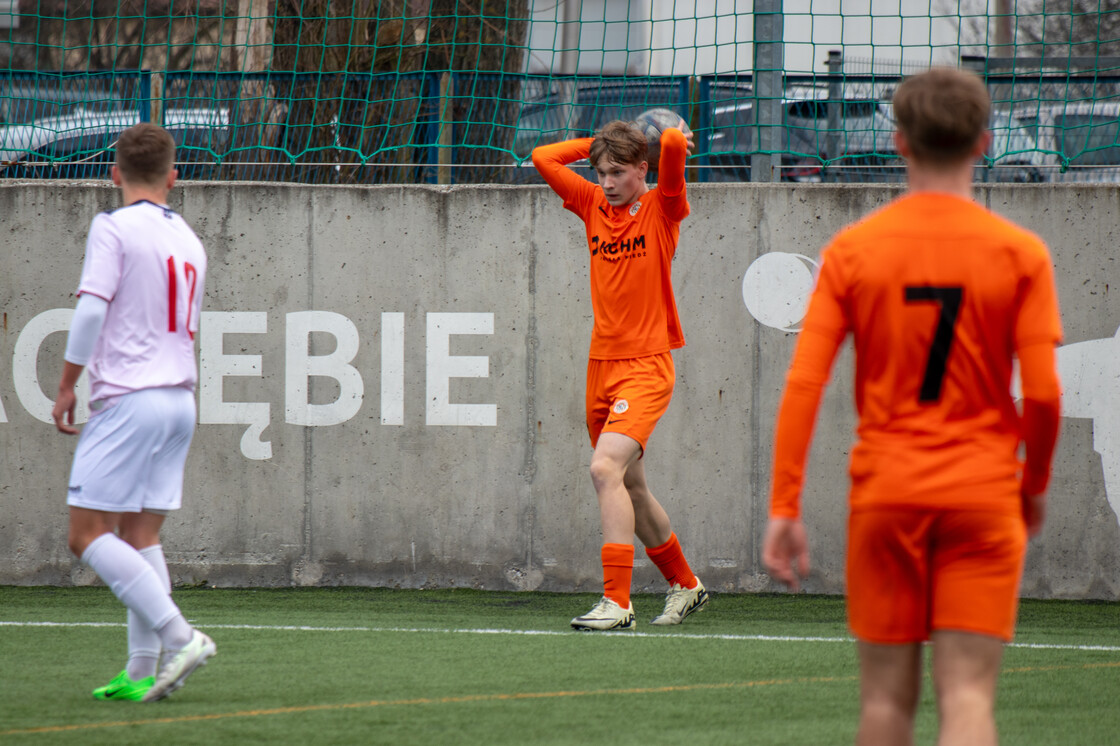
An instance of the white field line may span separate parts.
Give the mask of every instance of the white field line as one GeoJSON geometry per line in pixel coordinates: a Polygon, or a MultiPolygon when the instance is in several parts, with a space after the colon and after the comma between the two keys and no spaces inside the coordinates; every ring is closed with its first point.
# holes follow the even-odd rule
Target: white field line
{"type": "MultiPolygon", "coordinates": [[[[810,643],[852,643],[854,638],[842,637],[670,633],[654,633],[623,631],[603,633],[582,633],[574,631],[546,630],[524,630],[493,628],[419,628],[356,626],[350,627],[328,627],[296,625],[198,624],[201,629],[222,630],[290,631],[330,633],[345,632],[413,634],[458,634],[526,636],[568,636],[584,638],[609,638],[613,639],[642,638],[810,643]]],[[[124,628],[127,624],[98,622],[0,621],[0,627],[55,627],[72,628],[87,627],[124,628]]],[[[1023,649],[1120,652],[1120,646],[1026,643],[1013,643],[1007,647],[1023,649]]]]}

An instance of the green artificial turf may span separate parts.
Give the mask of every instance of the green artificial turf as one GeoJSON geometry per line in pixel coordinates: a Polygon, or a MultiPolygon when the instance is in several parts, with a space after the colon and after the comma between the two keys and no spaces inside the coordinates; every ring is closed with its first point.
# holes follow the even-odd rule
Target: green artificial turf
{"type": "MultiPolygon", "coordinates": [[[[857,717],[858,677],[854,644],[847,639],[842,598],[799,595],[714,595],[708,609],[670,630],[647,625],[661,607],[661,597],[636,596],[637,632],[577,633],[567,623],[598,600],[590,595],[443,590],[339,589],[178,589],[174,596],[189,619],[216,639],[219,654],[166,701],[150,704],[93,701],[90,692],[121,670],[127,657],[123,609],[105,588],[0,588],[0,743],[5,744],[547,744],[851,744],[857,717]]],[[[1120,604],[1024,601],[1016,645],[1007,649],[997,714],[1003,744],[1097,744],[1114,742],[1120,730],[1120,604]]],[[[918,743],[933,744],[936,732],[935,711],[927,682],[918,724],[918,743]]]]}

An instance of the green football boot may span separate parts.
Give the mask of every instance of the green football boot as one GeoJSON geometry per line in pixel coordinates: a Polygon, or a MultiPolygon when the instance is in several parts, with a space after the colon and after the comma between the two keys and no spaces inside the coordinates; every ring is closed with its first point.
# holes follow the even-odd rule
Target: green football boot
{"type": "Polygon", "coordinates": [[[93,690],[94,699],[105,700],[141,701],[146,693],[150,690],[154,683],[154,676],[147,677],[135,682],[128,675],[126,670],[123,670],[106,685],[93,690]]]}

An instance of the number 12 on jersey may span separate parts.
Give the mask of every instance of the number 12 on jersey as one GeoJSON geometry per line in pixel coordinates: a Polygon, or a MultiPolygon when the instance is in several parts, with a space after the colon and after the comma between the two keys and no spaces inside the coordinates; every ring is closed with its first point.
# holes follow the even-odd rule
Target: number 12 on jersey
{"type": "MultiPolygon", "coordinates": [[[[176,268],[174,255],[167,258],[168,276],[168,333],[176,333],[178,329],[177,315],[178,309],[178,275],[176,268]]],[[[189,262],[184,262],[184,277],[188,290],[188,302],[186,306],[186,316],[182,323],[192,340],[195,333],[190,328],[190,322],[196,290],[198,275],[196,268],[189,262]]]]}

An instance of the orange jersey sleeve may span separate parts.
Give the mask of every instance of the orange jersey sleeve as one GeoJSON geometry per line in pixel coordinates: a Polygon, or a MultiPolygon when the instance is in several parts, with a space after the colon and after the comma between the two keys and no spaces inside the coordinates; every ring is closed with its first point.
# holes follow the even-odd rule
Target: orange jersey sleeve
{"type": "Polygon", "coordinates": [[[581,216],[593,207],[597,186],[567,167],[569,163],[588,158],[593,138],[583,138],[537,147],[532,151],[532,162],[545,181],[564,201],[565,208],[581,216]]]}
{"type": "Polygon", "coordinates": [[[1020,466],[1016,452],[1025,433],[1011,393],[1012,360],[1019,349],[1035,344],[1057,345],[1061,332],[1051,260],[1042,240],[970,201],[944,194],[911,193],[839,234],[824,252],[822,267],[791,368],[778,422],[771,510],[774,515],[796,515],[803,468],[817,403],[836,350],[849,332],[856,348],[856,404],[859,415],[858,439],[851,453],[852,509],[867,504],[993,508],[1019,504],[1020,466]]]}
{"type": "Polygon", "coordinates": [[[660,169],[658,173],[658,188],[667,201],[666,207],[672,217],[679,221],[687,216],[689,209],[684,194],[686,189],[685,166],[687,155],[687,140],[681,131],[675,128],[669,128],[662,134],[661,145],[660,169]]]}
{"type": "Polygon", "coordinates": [[[799,339],[779,409],[775,437],[775,461],[772,479],[771,516],[778,518],[797,518],[800,514],[800,494],[804,479],[804,472],[817,414],[830,369],[844,337],[834,338],[813,332],[803,332],[799,339]]]}
{"type": "Polygon", "coordinates": [[[1018,349],[1023,392],[1022,425],[1025,456],[1023,472],[1023,492],[1030,495],[1036,495],[1044,492],[1049,481],[1052,458],[1057,439],[1060,422],[1061,388],[1057,377],[1054,346],[1046,341],[1035,344],[1029,344],[1018,349]]]}
{"type": "Polygon", "coordinates": [[[672,128],[662,135],[661,171],[658,185],[627,206],[612,207],[599,188],[565,166],[588,155],[592,139],[575,140],[539,147],[533,151],[533,161],[547,183],[563,198],[565,207],[580,217],[585,225],[590,261],[591,295],[594,317],[589,357],[604,360],[633,358],[667,352],[685,345],[671,281],[671,264],[678,244],[680,223],[689,212],[684,174],[687,144],[683,134],[672,128]]]}

